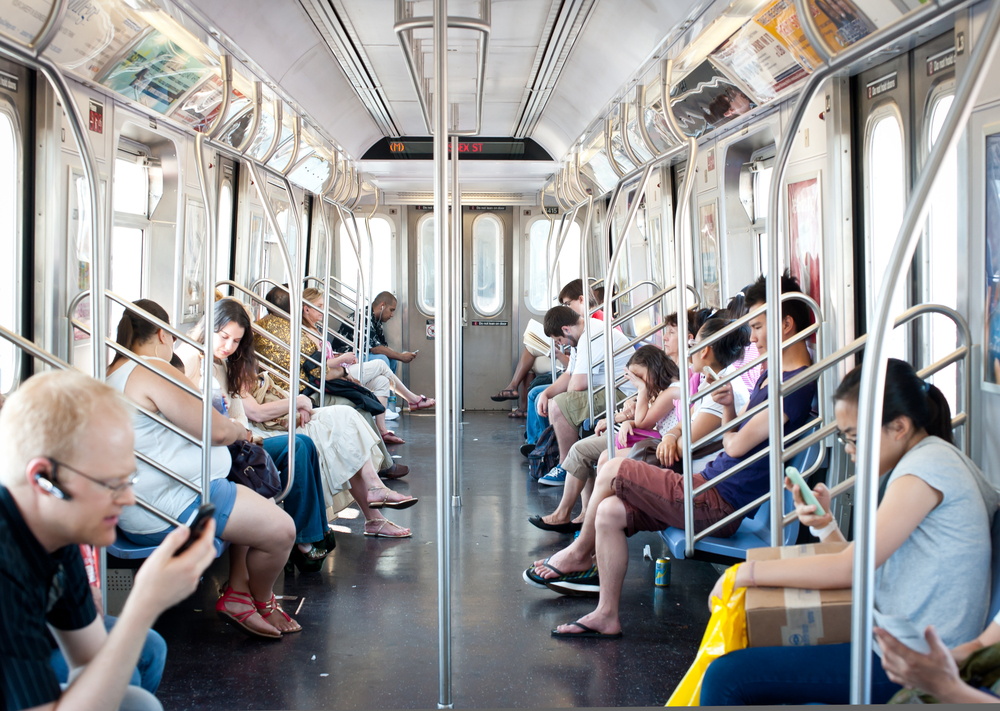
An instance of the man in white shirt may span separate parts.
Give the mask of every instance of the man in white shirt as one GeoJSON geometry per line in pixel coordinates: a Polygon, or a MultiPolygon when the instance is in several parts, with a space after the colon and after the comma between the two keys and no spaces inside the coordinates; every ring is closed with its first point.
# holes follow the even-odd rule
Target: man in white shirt
{"type": "MultiPolygon", "coordinates": [[[[588,369],[592,371],[593,384],[595,389],[594,414],[603,413],[605,400],[606,368],[604,361],[604,322],[590,318],[589,335],[592,342],[588,343],[586,322],[578,312],[567,306],[557,306],[547,312],[544,319],[545,334],[561,346],[570,345],[572,349],[567,373],[570,377],[560,380],[539,396],[536,405],[540,415],[549,417],[556,434],[560,453],[560,463],[564,460],[573,444],[579,439],[579,427],[589,415],[588,386],[588,369]],[[566,388],[558,393],[551,392],[561,380],[566,388]]],[[[614,381],[622,377],[632,352],[627,346],[629,338],[616,329],[612,334],[613,350],[625,349],[614,356],[614,381]]],[[[538,480],[540,484],[561,485],[565,483],[565,471],[558,465],[547,475],[538,480]]],[[[635,386],[626,380],[616,391],[616,402],[636,392],[635,386]]]]}

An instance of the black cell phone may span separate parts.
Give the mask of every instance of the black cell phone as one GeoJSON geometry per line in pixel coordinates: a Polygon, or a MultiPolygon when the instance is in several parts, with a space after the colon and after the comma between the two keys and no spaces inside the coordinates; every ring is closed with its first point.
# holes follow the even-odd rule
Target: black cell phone
{"type": "Polygon", "coordinates": [[[199,539],[203,533],[208,521],[213,517],[215,510],[215,506],[211,504],[207,504],[200,506],[192,521],[187,524],[191,531],[189,537],[175,553],[175,557],[181,555],[193,545],[195,541],[199,539]]]}

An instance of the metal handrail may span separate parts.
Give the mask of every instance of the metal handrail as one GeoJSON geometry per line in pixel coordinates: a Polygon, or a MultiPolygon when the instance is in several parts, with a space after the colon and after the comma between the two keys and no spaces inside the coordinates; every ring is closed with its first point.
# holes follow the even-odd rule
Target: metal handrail
{"type": "MultiPolygon", "coordinates": [[[[397,0],[394,29],[415,91],[425,125],[429,135],[434,135],[434,128],[430,108],[422,88],[423,79],[419,75],[412,49],[412,29],[430,29],[434,27],[434,16],[406,18],[406,0],[397,0]]],[[[447,17],[447,27],[453,29],[463,29],[476,31],[481,34],[477,54],[477,117],[475,130],[461,131],[453,129],[448,134],[456,136],[475,136],[481,134],[482,126],[486,68],[491,30],[491,0],[480,0],[481,18],[451,16],[447,17]]]]}

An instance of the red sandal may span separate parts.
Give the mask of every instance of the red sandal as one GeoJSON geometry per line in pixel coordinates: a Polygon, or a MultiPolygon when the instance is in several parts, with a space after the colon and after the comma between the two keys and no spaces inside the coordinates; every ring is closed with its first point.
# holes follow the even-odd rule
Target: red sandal
{"type": "Polygon", "coordinates": [[[423,395],[421,395],[418,400],[408,403],[411,410],[418,410],[427,409],[435,406],[436,402],[434,399],[430,399],[423,395]]]}
{"type": "Polygon", "coordinates": [[[258,605],[249,594],[235,591],[228,585],[216,604],[216,612],[222,619],[232,622],[243,632],[251,636],[269,639],[281,639],[281,632],[276,630],[277,634],[269,634],[255,629],[245,624],[247,619],[258,613],[258,605]],[[251,608],[245,612],[233,613],[226,609],[226,604],[232,602],[242,605],[246,605],[251,608]]]}
{"type": "Polygon", "coordinates": [[[274,613],[279,613],[284,617],[287,622],[294,622],[297,628],[289,630],[283,631],[282,634],[290,634],[302,631],[302,627],[289,616],[280,606],[277,602],[276,597],[273,593],[268,603],[255,600],[253,602],[262,619],[266,620],[274,613]]]}

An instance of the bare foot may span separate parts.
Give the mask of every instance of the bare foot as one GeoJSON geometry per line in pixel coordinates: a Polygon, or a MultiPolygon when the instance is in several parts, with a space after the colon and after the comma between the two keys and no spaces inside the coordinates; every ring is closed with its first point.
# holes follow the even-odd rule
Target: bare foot
{"type": "Polygon", "coordinates": [[[368,504],[387,502],[396,503],[408,500],[414,497],[407,495],[403,495],[386,487],[372,487],[368,493],[368,504]]]}
{"type": "MultiPolygon", "coordinates": [[[[579,619],[578,622],[598,632],[606,634],[616,634],[621,632],[621,625],[617,615],[613,616],[608,616],[600,614],[598,610],[597,610],[579,619]]],[[[562,634],[578,634],[584,631],[575,624],[570,623],[558,626],[555,630],[562,634]]]]}
{"type": "MultiPolygon", "coordinates": [[[[279,636],[280,632],[277,628],[261,617],[260,613],[255,611],[254,613],[240,620],[242,625],[251,630],[263,636],[279,636]]],[[[251,608],[252,603],[230,598],[225,601],[224,605],[226,612],[232,616],[234,620],[246,613],[251,608]]]]}
{"type": "Polygon", "coordinates": [[[292,618],[284,612],[273,594],[270,601],[266,603],[255,601],[255,604],[262,618],[276,629],[283,634],[288,634],[301,631],[302,627],[292,618]]]}
{"type": "Polygon", "coordinates": [[[561,524],[569,522],[569,515],[560,515],[558,510],[546,516],[542,517],[542,521],[548,524],[555,525],[561,524]]]}
{"type": "Polygon", "coordinates": [[[583,523],[585,519],[585,512],[582,512],[580,515],[572,520],[571,523],[578,524],[583,524],[583,523]]]}
{"type": "Polygon", "coordinates": [[[567,548],[550,557],[547,563],[544,559],[534,562],[534,573],[545,580],[559,577],[559,573],[555,572],[552,567],[564,574],[587,571],[593,566],[593,558],[589,553],[582,556],[577,553],[575,544],[567,548]]]}

